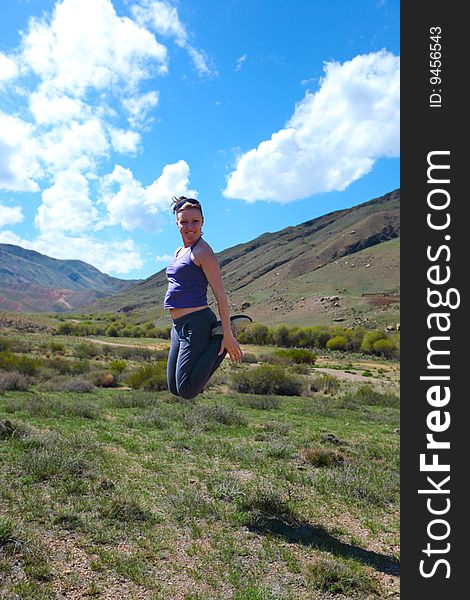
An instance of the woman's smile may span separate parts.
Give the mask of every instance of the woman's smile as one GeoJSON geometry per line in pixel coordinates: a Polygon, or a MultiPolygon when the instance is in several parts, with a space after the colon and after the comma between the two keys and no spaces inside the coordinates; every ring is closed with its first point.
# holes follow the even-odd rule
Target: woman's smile
{"type": "Polygon", "coordinates": [[[184,242],[192,242],[201,236],[201,231],[203,223],[203,219],[199,210],[194,208],[188,208],[180,211],[178,213],[176,222],[184,242]]]}

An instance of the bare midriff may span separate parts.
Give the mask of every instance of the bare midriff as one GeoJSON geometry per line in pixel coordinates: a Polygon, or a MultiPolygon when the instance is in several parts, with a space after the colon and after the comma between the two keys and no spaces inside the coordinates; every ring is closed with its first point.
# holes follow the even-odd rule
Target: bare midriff
{"type": "Polygon", "coordinates": [[[188,314],[208,308],[208,304],[203,306],[186,308],[174,308],[170,309],[170,312],[172,319],[176,319],[184,316],[188,314]]]}

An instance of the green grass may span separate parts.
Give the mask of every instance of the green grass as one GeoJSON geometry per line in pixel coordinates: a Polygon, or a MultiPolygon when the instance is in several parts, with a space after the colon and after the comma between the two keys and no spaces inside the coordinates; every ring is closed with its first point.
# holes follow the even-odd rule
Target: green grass
{"type": "MultiPolygon", "coordinates": [[[[362,384],[322,378],[312,368],[302,376],[319,387],[303,396],[245,394],[229,390],[223,383],[213,386],[193,401],[180,401],[167,391],[97,388],[85,393],[41,390],[36,379],[27,390],[0,392],[0,597],[54,598],[54,588],[97,598],[104,590],[126,597],[216,599],[259,600],[301,600],[334,593],[349,597],[387,597],[391,580],[381,575],[395,566],[398,553],[398,528],[399,416],[394,384],[362,384]]],[[[76,347],[84,340],[69,338],[54,348],[66,359],[77,360],[76,347]]],[[[41,345],[48,340],[31,335],[29,356],[41,357],[41,345]]],[[[111,352],[96,357],[102,371],[119,358],[111,352]]],[[[138,370],[143,360],[130,358],[122,368],[138,370]]],[[[221,372],[229,381],[233,368],[224,362],[221,372]]],[[[256,364],[245,364],[234,369],[256,369],[256,364]]],[[[259,359],[260,352],[253,346],[252,353],[259,359]]]]}

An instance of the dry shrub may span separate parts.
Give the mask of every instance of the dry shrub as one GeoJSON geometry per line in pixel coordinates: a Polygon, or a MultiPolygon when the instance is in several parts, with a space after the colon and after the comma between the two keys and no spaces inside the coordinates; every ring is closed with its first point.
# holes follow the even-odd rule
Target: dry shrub
{"type": "Polygon", "coordinates": [[[327,373],[325,373],[316,376],[310,387],[312,391],[320,391],[326,394],[334,394],[338,390],[340,386],[340,382],[338,378],[334,376],[327,373]]]}
{"type": "Polygon", "coordinates": [[[9,439],[14,437],[19,438],[28,435],[28,430],[23,426],[6,419],[0,421],[0,440],[4,440],[9,439]]]}
{"type": "Polygon", "coordinates": [[[11,391],[25,391],[28,389],[30,382],[30,378],[26,375],[20,372],[16,371],[9,371],[11,372],[0,373],[0,392],[11,391]]]}
{"type": "Polygon", "coordinates": [[[248,352],[244,352],[242,360],[243,363],[252,364],[254,364],[258,362],[258,360],[255,354],[248,352]]]}
{"type": "Polygon", "coordinates": [[[183,417],[183,421],[186,428],[200,430],[209,430],[218,425],[246,426],[247,422],[243,415],[230,406],[218,405],[208,406],[200,405],[190,406],[186,407],[183,417]]]}
{"type": "Polygon", "coordinates": [[[308,567],[307,574],[307,581],[312,588],[328,594],[328,598],[332,594],[358,598],[365,598],[376,597],[380,592],[380,584],[359,565],[352,560],[346,561],[337,557],[325,555],[320,557],[308,567]]]}
{"type": "Polygon", "coordinates": [[[117,381],[116,375],[108,371],[103,372],[98,372],[94,378],[94,382],[95,386],[100,387],[107,388],[116,387],[118,382],[117,381]]]}
{"type": "Polygon", "coordinates": [[[300,376],[287,373],[282,367],[275,365],[262,365],[247,369],[241,369],[232,374],[231,388],[242,393],[266,395],[270,395],[275,394],[291,396],[302,395],[305,387],[304,381],[300,376]]]}
{"type": "Polygon", "coordinates": [[[248,407],[254,409],[263,410],[267,410],[278,409],[280,405],[280,401],[279,397],[275,396],[259,396],[253,395],[251,396],[239,397],[237,400],[237,404],[241,406],[248,407]]]}
{"type": "Polygon", "coordinates": [[[93,386],[91,382],[83,378],[72,378],[68,376],[56,376],[41,382],[37,386],[37,391],[55,392],[59,392],[61,391],[68,392],[87,393],[93,391],[93,386]]]}
{"type": "Polygon", "coordinates": [[[300,451],[300,454],[303,460],[313,466],[318,467],[329,467],[344,462],[345,459],[344,454],[336,450],[328,448],[316,447],[318,448],[305,448],[300,451]]]}

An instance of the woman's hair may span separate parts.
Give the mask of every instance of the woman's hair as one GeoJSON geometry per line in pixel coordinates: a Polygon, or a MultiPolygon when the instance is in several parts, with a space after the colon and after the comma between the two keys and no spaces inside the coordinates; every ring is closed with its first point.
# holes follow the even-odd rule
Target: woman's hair
{"type": "Polygon", "coordinates": [[[196,199],[192,198],[188,198],[184,196],[176,197],[174,196],[172,199],[172,208],[173,212],[176,216],[179,211],[188,208],[195,208],[199,210],[202,216],[203,216],[201,203],[196,199]]]}

